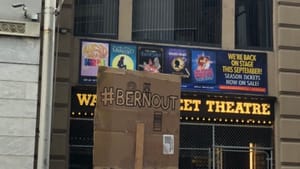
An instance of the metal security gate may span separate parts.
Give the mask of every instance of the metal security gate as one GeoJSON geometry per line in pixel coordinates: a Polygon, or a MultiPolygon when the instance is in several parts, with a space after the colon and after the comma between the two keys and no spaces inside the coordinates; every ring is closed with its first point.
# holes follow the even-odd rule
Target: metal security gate
{"type": "Polygon", "coordinates": [[[186,123],[181,123],[180,140],[180,147],[179,168],[182,169],[273,169],[273,131],[272,127],[244,125],[232,125],[210,124],[186,123]]]}
{"type": "Polygon", "coordinates": [[[212,160],[211,158],[212,156],[212,152],[211,148],[180,148],[180,167],[178,168],[186,169],[184,168],[191,169],[208,169],[212,168],[211,164],[212,160]]]}
{"type": "Polygon", "coordinates": [[[273,153],[271,148],[263,147],[257,147],[253,146],[245,147],[223,146],[215,146],[215,164],[216,162],[215,168],[218,169],[248,169],[246,168],[253,169],[271,169],[272,165],[272,153],[273,153]]]}

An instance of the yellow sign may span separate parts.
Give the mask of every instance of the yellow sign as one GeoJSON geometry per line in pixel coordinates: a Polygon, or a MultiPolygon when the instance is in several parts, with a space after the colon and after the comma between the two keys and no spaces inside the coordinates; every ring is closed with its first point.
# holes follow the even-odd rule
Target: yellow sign
{"type": "Polygon", "coordinates": [[[204,105],[205,103],[205,106],[201,106],[202,102],[201,100],[195,99],[181,99],[180,102],[181,103],[180,110],[186,112],[193,112],[214,113],[235,114],[254,115],[258,115],[267,116],[271,115],[271,109],[270,111],[271,105],[268,103],[258,103],[250,102],[230,101],[209,100],[205,100],[204,105]],[[200,106],[202,109],[204,108],[205,110],[200,110],[200,106]]]}
{"type": "MultiPolygon", "coordinates": [[[[189,112],[201,112],[203,111],[209,113],[214,113],[235,114],[254,115],[258,115],[267,116],[271,115],[271,109],[270,111],[271,105],[268,103],[258,103],[250,102],[228,101],[207,100],[204,102],[205,106],[201,106],[202,102],[202,101],[198,99],[180,99],[181,106],[180,107],[180,111],[189,112]],[[205,108],[205,110],[200,110],[200,106],[205,108]]],[[[89,106],[94,107],[96,104],[96,94],[77,93],[76,95],[80,106],[89,106]]]]}
{"type": "Polygon", "coordinates": [[[244,102],[226,101],[222,101],[206,100],[206,104],[208,107],[207,112],[212,113],[210,112],[221,113],[240,114],[246,114],[261,115],[265,115],[267,116],[271,114],[270,109],[270,104],[266,103],[258,103],[244,102]]]}
{"type": "Polygon", "coordinates": [[[181,103],[180,110],[181,111],[187,111],[196,112],[200,111],[199,105],[200,107],[201,103],[201,100],[185,99],[180,99],[180,105],[181,103]]]}

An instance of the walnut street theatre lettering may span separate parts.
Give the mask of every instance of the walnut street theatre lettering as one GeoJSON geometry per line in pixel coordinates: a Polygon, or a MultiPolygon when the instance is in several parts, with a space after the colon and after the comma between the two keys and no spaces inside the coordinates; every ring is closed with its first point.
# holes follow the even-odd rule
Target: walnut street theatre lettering
{"type": "MultiPolygon", "coordinates": [[[[186,113],[194,113],[209,114],[213,113],[222,114],[250,115],[267,116],[272,116],[273,108],[271,101],[260,102],[247,100],[243,101],[236,100],[232,99],[232,100],[209,99],[202,96],[202,99],[196,98],[191,99],[189,98],[184,98],[180,99],[180,111],[186,113]]],[[[109,88],[104,88],[101,94],[101,103],[106,106],[111,105],[123,106],[132,107],[147,107],[160,108],[164,110],[175,110],[175,103],[179,98],[176,96],[160,96],[159,94],[148,92],[143,92],[138,90],[132,91],[127,91],[120,89],[115,89],[115,91],[113,87],[107,87],[109,88]]],[[[77,92],[76,95],[78,102],[80,106],[84,106],[95,107],[97,100],[96,94],[89,94],[81,92],[77,92]]]]}
{"type": "Polygon", "coordinates": [[[205,108],[204,112],[205,111],[208,113],[214,113],[235,114],[245,114],[260,115],[264,116],[264,115],[268,116],[272,113],[270,109],[271,107],[269,103],[258,103],[250,102],[230,101],[225,101],[207,100],[203,103],[206,106],[201,106],[202,102],[201,100],[193,99],[182,99],[180,100],[181,104],[180,109],[181,111],[190,112],[201,112],[200,107],[205,108]]]}

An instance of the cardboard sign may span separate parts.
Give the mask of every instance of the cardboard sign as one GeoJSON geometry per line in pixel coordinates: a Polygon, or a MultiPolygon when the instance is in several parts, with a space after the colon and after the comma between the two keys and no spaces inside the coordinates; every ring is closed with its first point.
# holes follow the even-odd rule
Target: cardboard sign
{"type": "Polygon", "coordinates": [[[111,168],[118,169],[156,168],[157,169],[167,168],[172,169],[178,168],[179,141],[180,103],[180,77],[175,75],[160,74],[148,72],[126,70],[103,67],[99,67],[97,87],[97,101],[94,119],[94,159],[93,161],[95,169],[111,168]],[[167,143],[162,142],[164,135],[173,135],[172,144],[167,153],[163,153],[167,143]]]}

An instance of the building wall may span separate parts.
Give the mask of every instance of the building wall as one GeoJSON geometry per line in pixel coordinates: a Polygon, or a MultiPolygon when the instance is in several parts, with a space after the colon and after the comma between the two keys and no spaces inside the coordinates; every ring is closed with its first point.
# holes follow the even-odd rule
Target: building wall
{"type": "Polygon", "coordinates": [[[300,1],[296,0],[278,0],[276,5],[278,5],[277,9],[278,11],[278,26],[277,31],[278,41],[276,46],[278,59],[278,91],[279,95],[278,100],[279,103],[278,110],[277,140],[279,144],[277,144],[277,164],[282,169],[295,169],[300,167],[300,112],[299,108],[300,100],[300,32],[300,21],[298,18],[300,14],[300,1]]]}
{"type": "MultiPolygon", "coordinates": [[[[24,14],[21,8],[12,8],[12,4],[19,1],[5,0],[1,2],[0,11],[0,90],[0,163],[0,169],[20,168],[25,169],[33,169],[34,165],[35,140],[36,136],[37,113],[38,97],[38,87],[40,62],[40,25],[39,21],[32,21],[24,17],[24,14]],[[14,29],[16,25],[20,25],[19,29],[14,29]]],[[[30,1],[26,4],[29,9],[35,12],[39,12],[41,7],[41,1],[39,0],[30,1]]]]}
{"type": "MultiPolygon", "coordinates": [[[[300,22],[299,18],[300,14],[300,4],[299,0],[273,0],[273,31],[274,47],[273,51],[262,51],[268,53],[268,83],[269,95],[277,97],[275,113],[275,158],[275,169],[298,169],[300,165],[300,112],[297,107],[300,103],[300,22]]],[[[74,7],[73,0],[65,0],[62,12],[59,16],[59,27],[69,31],[64,34],[59,34],[57,67],[55,95],[55,104],[53,124],[53,129],[51,149],[51,159],[50,168],[55,169],[65,169],[68,165],[68,144],[70,104],[70,98],[71,86],[78,85],[79,61],[79,40],[87,37],[73,37],[73,19],[74,7]]],[[[234,21],[234,8],[235,0],[222,0],[223,11],[222,20],[222,49],[227,50],[234,50],[234,21]]],[[[119,23],[119,41],[131,41],[132,4],[132,0],[120,0],[119,23]]]]}
{"type": "Polygon", "coordinates": [[[71,86],[76,83],[76,78],[78,70],[78,64],[73,62],[77,61],[76,60],[74,54],[76,50],[75,46],[72,44],[75,44],[73,35],[72,31],[73,27],[73,10],[73,0],[65,0],[60,14],[57,18],[57,27],[60,29],[64,29],[68,32],[64,34],[57,34],[58,42],[57,60],[56,71],[55,78],[56,76],[56,82],[54,86],[54,104],[52,126],[52,133],[50,155],[50,169],[68,169],[68,136],[69,120],[70,100],[71,86]]]}

